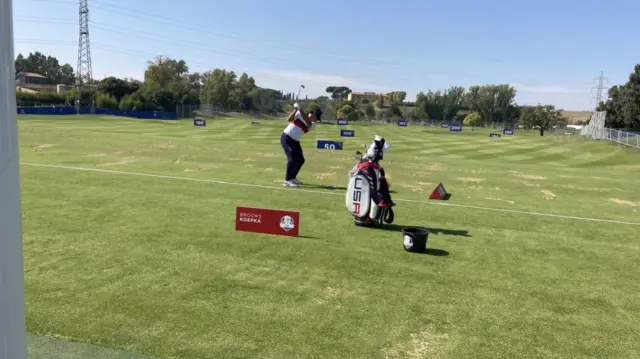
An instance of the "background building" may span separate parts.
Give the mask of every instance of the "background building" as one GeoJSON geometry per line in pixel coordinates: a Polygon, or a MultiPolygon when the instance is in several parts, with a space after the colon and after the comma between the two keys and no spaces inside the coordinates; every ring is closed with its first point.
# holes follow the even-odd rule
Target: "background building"
{"type": "Polygon", "coordinates": [[[15,77],[16,81],[17,91],[27,92],[30,90],[40,92],[58,92],[58,86],[55,84],[51,84],[49,79],[42,75],[36,73],[28,72],[18,72],[15,77]]]}
{"type": "Polygon", "coordinates": [[[347,101],[361,104],[367,101],[372,104],[377,102],[384,106],[385,104],[388,105],[390,104],[390,99],[389,95],[380,93],[370,92],[350,92],[347,98],[349,100],[347,101]]]}

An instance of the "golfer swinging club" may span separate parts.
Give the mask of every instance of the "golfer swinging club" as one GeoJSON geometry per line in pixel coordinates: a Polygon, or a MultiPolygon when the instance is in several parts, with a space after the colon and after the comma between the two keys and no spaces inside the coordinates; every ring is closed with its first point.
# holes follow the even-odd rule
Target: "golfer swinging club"
{"type": "Polygon", "coordinates": [[[300,142],[301,137],[316,126],[316,122],[320,122],[322,113],[320,109],[315,109],[308,114],[299,109],[298,103],[294,103],[294,110],[287,118],[289,124],[284,130],[281,136],[281,144],[287,157],[286,173],[283,185],[287,187],[298,187],[303,183],[296,178],[305,160],[300,142]]]}

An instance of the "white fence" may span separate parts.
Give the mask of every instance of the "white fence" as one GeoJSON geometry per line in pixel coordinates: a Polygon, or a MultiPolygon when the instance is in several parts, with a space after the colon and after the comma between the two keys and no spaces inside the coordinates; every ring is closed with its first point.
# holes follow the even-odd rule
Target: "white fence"
{"type": "Polygon", "coordinates": [[[605,127],[606,111],[595,111],[588,125],[584,126],[581,130],[581,135],[584,135],[587,139],[604,140],[613,142],[638,149],[640,149],[640,132],[628,132],[620,130],[610,129],[605,127]]]}
{"type": "Polygon", "coordinates": [[[609,140],[609,141],[638,149],[640,149],[640,133],[628,132],[613,129],[603,128],[600,132],[597,139],[609,140]]]}

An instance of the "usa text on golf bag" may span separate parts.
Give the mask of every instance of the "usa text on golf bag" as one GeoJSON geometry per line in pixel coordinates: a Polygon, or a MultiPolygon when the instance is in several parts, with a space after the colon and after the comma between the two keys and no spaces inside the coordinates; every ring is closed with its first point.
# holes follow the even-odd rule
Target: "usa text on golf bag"
{"type": "Polygon", "coordinates": [[[376,135],[376,140],[369,149],[366,154],[354,167],[349,176],[349,181],[345,200],[346,207],[350,213],[355,219],[355,224],[365,226],[375,224],[392,223],[394,219],[393,206],[396,204],[392,202],[389,191],[388,183],[385,177],[384,169],[378,164],[382,157],[382,153],[388,146],[384,147],[384,139],[376,135]]]}

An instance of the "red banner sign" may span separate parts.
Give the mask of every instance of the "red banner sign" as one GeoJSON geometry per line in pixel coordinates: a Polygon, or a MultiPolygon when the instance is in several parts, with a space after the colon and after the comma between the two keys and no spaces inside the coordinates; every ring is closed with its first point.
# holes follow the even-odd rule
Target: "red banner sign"
{"type": "Polygon", "coordinates": [[[296,237],[299,235],[300,223],[300,216],[299,212],[247,207],[236,207],[236,231],[241,231],[268,234],[277,235],[292,236],[296,237]]]}

